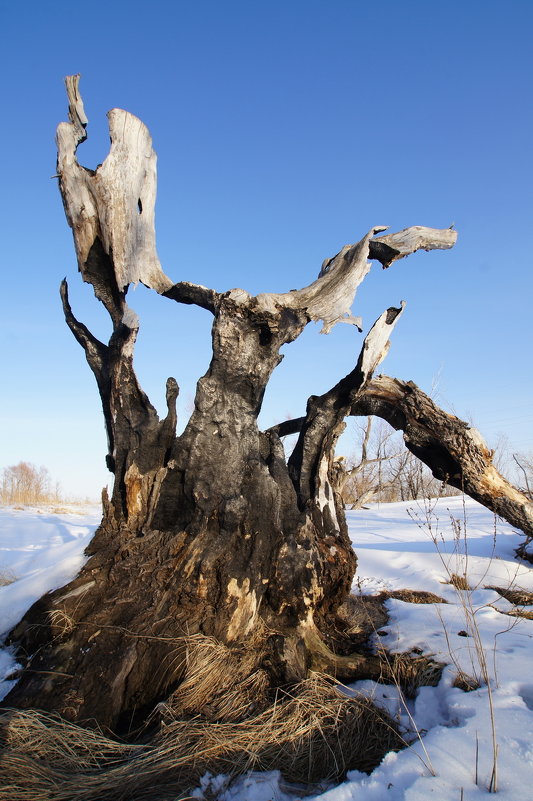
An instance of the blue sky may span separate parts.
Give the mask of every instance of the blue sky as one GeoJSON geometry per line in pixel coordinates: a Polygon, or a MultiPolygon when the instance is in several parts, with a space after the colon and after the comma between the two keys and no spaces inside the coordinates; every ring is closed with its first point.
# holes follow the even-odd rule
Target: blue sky
{"type": "MultiPolygon", "coordinates": [[[[68,276],[74,313],[103,339],[110,333],[105,313],[78,277],[72,242],[55,182],[55,127],[67,117],[63,76],[80,71],[90,139],[78,149],[79,162],[94,168],[108,151],[106,111],[115,106],[126,108],[148,124],[158,156],[159,185],[156,220],[159,254],[166,274],[224,290],[238,285],[253,293],[302,287],[315,278],[323,260],[379,223],[396,230],[415,224],[446,228],[454,221],[460,237],[454,251],[418,254],[383,272],[376,263],[353,307],[368,328],[386,306],[408,301],[382,371],[417,383],[428,392],[438,375],[438,399],[445,408],[473,421],[493,446],[501,432],[514,450],[533,450],[531,344],[532,256],[527,246],[532,222],[532,3],[528,0],[451,0],[447,2],[318,0],[127,2],[1,2],[3,93],[1,220],[3,224],[0,356],[3,377],[0,410],[0,467],[24,460],[46,465],[68,494],[96,496],[109,477],[104,464],[106,444],[98,394],[82,352],[63,321],[58,292],[61,278],[68,276]]],[[[142,320],[135,364],[142,384],[156,406],[162,410],[166,376],[175,375],[181,389],[179,412],[183,424],[190,410],[196,380],[206,371],[210,353],[210,315],[202,310],[179,306],[138,287],[129,298],[142,320]]],[[[363,339],[351,326],[338,326],[326,337],[313,324],[290,346],[267,391],[262,417],[265,426],[302,413],[308,394],[323,392],[351,369],[363,339]]]]}

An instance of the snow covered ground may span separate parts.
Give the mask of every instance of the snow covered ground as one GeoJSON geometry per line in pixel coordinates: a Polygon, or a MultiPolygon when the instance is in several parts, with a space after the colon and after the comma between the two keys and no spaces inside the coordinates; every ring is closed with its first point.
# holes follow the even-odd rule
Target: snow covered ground
{"type": "MultiPolygon", "coordinates": [[[[83,553],[101,519],[101,508],[97,505],[86,507],[44,507],[38,508],[0,507],[0,638],[4,639],[6,635],[38,598],[46,592],[63,586],[78,573],[85,560],[83,553]]],[[[15,664],[11,651],[5,648],[0,650],[0,698],[4,698],[14,682],[4,681],[6,675],[13,671],[15,664]]]]}
{"type": "MultiPolygon", "coordinates": [[[[353,771],[343,783],[311,798],[328,801],[475,801],[488,796],[496,743],[498,798],[502,801],[529,801],[533,796],[533,620],[503,614],[514,606],[487,585],[533,591],[533,569],[516,561],[513,551],[522,537],[474,501],[448,497],[439,501],[387,504],[347,514],[351,537],[360,562],[353,592],[374,593],[383,590],[414,589],[432,592],[446,600],[447,604],[416,604],[389,599],[390,621],[380,633],[379,642],[394,652],[417,649],[447,664],[438,688],[423,687],[414,702],[403,702],[395,688],[366,681],[352,685],[352,691],[369,693],[413,733],[414,745],[399,753],[390,753],[370,776],[353,771]],[[459,671],[480,681],[480,688],[466,693],[452,685],[459,671]],[[447,583],[452,574],[466,576],[471,590],[462,591],[447,583]],[[483,679],[489,673],[489,686],[483,679]]],[[[99,509],[95,507],[81,511],[0,509],[0,574],[17,580],[0,588],[0,633],[6,633],[45,590],[59,587],[75,575],[83,562],[83,551],[99,521],[99,509]]],[[[223,777],[205,778],[205,785],[220,790],[220,801],[293,801],[277,772],[247,776],[226,786],[223,777]]],[[[14,668],[14,658],[7,648],[0,651],[0,681],[14,668]]],[[[7,692],[12,682],[1,681],[0,691],[7,692]]],[[[200,788],[194,796],[203,798],[200,788]]]]}

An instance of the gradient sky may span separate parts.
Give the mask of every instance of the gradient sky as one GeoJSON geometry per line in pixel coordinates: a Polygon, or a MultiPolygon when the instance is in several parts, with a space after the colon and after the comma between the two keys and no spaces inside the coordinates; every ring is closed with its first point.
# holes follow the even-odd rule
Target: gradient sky
{"type": "MultiPolygon", "coordinates": [[[[383,372],[415,382],[429,392],[438,376],[437,399],[445,408],[474,423],[493,447],[501,433],[514,451],[533,450],[531,343],[532,257],[528,245],[532,221],[532,153],[533,3],[529,0],[368,1],[364,0],[218,0],[48,2],[0,2],[1,56],[4,79],[2,140],[0,352],[2,383],[0,410],[0,468],[24,460],[46,465],[68,494],[96,497],[110,477],[104,466],[106,443],[98,393],[83,353],[64,324],[58,293],[59,281],[67,275],[74,314],[103,339],[110,334],[105,312],[78,276],[72,241],[55,181],[55,127],[68,116],[62,77],[79,71],[90,137],[78,150],[79,162],[93,168],[108,155],[106,111],[117,105],[139,116],[150,128],[158,158],[159,185],[156,221],[159,253],[164,271],[175,280],[188,280],[224,290],[238,285],[251,292],[282,291],[306,285],[315,278],[323,260],[379,223],[395,230],[418,224],[444,228],[454,222],[460,237],[453,251],[416,254],[383,272],[377,262],[357,295],[353,313],[362,315],[366,331],[384,309],[406,299],[407,308],[394,333],[383,372]]],[[[195,383],[209,365],[210,313],[179,305],[140,287],[127,296],[142,320],[135,362],[140,381],[157,408],[163,411],[165,379],[173,374],[181,387],[178,409],[182,425],[190,412],[195,383]]],[[[266,426],[303,412],[308,394],[324,392],[352,368],[363,339],[352,326],[338,326],[325,337],[313,323],[296,343],[289,345],[267,392],[261,419],[266,426]]]]}

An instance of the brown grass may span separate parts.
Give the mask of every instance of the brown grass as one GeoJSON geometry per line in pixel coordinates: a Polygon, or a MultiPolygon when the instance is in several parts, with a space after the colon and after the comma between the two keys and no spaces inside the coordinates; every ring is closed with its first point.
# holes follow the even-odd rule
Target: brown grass
{"type": "Polygon", "coordinates": [[[516,608],[512,609],[505,613],[512,617],[518,617],[526,619],[533,620],[533,610],[527,610],[516,608]]]}
{"type": "Polygon", "coordinates": [[[9,711],[3,715],[1,733],[4,749],[0,764],[0,782],[3,787],[2,801],[165,801],[174,801],[195,786],[206,771],[236,776],[250,770],[280,770],[287,781],[310,784],[323,780],[341,780],[349,769],[369,771],[378,765],[386,751],[397,750],[404,745],[391,718],[365,698],[349,698],[338,690],[332,679],[316,674],[288,692],[278,691],[277,696],[268,708],[240,723],[210,723],[196,718],[164,722],[150,744],[137,745],[117,743],[98,732],[86,730],[53,716],[35,711],[9,711]]]}
{"type": "Polygon", "coordinates": [[[349,595],[337,611],[338,616],[346,626],[345,633],[354,639],[355,643],[359,640],[364,643],[372,634],[386,624],[388,620],[388,614],[384,604],[385,599],[377,595],[349,595]]]}
{"type": "Polygon", "coordinates": [[[70,633],[75,628],[76,624],[73,618],[67,614],[63,609],[57,609],[48,612],[47,614],[50,624],[57,632],[57,636],[64,636],[70,633]]]}
{"type": "MultiPolygon", "coordinates": [[[[339,615],[347,627],[346,633],[351,636],[358,635],[366,640],[388,622],[388,614],[383,602],[391,598],[413,603],[447,603],[444,599],[429,592],[405,589],[395,591],[383,591],[376,595],[350,595],[339,609],[339,615]]],[[[435,686],[439,683],[444,664],[435,661],[431,655],[411,652],[400,654],[389,654],[384,648],[377,649],[383,666],[382,682],[387,683],[395,683],[408,698],[413,698],[420,686],[435,686]]]]}
{"type": "MultiPolygon", "coordinates": [[[[347,770],[372,771],[387,752],[406,746],[393,719],[364,696],[354,697],[342,691],[334,679],[317,672],[294,687],[272,690],[262,664],[266,657],[266,632],[260,632],[244,646],[230,648],[201,634],[186,639],[185,648],[180,648],[164,669],[184,678],[176,691],[156,709],[138,744],[118,742],[95,730],[87,730],[55,716],[36,711],[7,711],[0,719],[0,740],[4,747],[0,762],[1,801],[177,801],[186,797],[205,773],[228,775],[229,780],[250,770],[280,770],[286,781],[298,785],[299,792],[316,792],[318,782],[343,780],[347,770]]],[[[383,679],[402,687],[406,695],[413,696],[420,685],[437,685],[442,667],[429,657],[417,655],[390,655],[382,650],[383,679]]],[[[353,609],[363,607],[381,620],[383,606],[374,601],[352,604],[353,609]]],[[[56,620],[58,627],[69,621],[56,620]]]]}
{"type": "Polygon", "coordinates": [[[453,687],[460,689],[464,692],[468,692],[479,689],[481,685],[480,684],[479,680],[474,677],[469,675],[463,671],[459,671],[456,676],[453,683],[453,687]]]}
{"type": "Polygon", "coordinates": [[[451,573],[449,579],[446,583],[453,585],[457,590],[467,591],[472,590],[468,583],[465,575],[459,575],[455,573],[451,573]]]}
{"type": "Polygon", "coordinates": [[[8,568],[0,568],[0,587],[9,585],[15,582],[17,579],[16,575],[8,568]]]}
{"type": "Polygon", "coordinates": [[[511,603],[517,606],[522,606],[533,605],[533,592],[528,591],[521,589],[516,589],[494,586],[485,586],[485,589],[496,591],[499,595],[507,600],[511,603]]]}
{"type": "Polygon", "coordinates": [[[436,661],[429,655],[414,655],[410,653],[400,653],[386,656],[390,667],[390,673],[393,677],[395,684],[400,687],[407,698],[414,698],[420,686],[437,686],[441,677],[444,664],[436,661]]]}
{"type": "Polygon", "coordinates": [[[446,603],[448,602],[441,597],[431,592],[421,590],[401,589],[400,590],[392,591],[387,590],[380,593],[378,597],[384,600],[391,599],[400,600],[408,603],[421,604],[446,603]]]}
{"type": "Polygon", "coordinates": [[[515,617],[533,620],[533,610],[520,608],[533,605],[533,592],[521,589],[514,589],[510,587],[485,586],[485,589],[496,591],[502,597],[514,605],[514,609],[501,609],[491,604],[491,608],[493,608],[500,613],[511,617],[515,617]]]}
{"type": "Polygon", "coordinates": [[[513,617],[528,619],[533,620],[533,610],[527,610],[520,608],[515,607],[515,608],[504,610],[506,609],[501,609],[491,604],[489,606],[494,609],[501,614],[513,617]]]}
{"type": "Polygon", "coordinates": [[[185,676],[177,689],[157,711],[167,721],[185,716],[201,714],[207,721],[227,723],[242,720],[266,708],[271,703],[269,678],[267,672],[259,667],[264,655],[264,632],[259,631],[244,645],[229,648],[215,639],[198,634],[186,639],[186,653],[173,673],[185,676]]]}

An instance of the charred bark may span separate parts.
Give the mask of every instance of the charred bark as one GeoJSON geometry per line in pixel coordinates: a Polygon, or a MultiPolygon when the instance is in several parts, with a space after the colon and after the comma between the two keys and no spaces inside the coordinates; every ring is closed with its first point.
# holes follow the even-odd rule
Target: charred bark
{"type": "Polygon", "coordinates": [[[299,680],[313,667],[347,676],[376,675],[380,668],[376,658],[358,652],[337,658],[328,646],[329,631],[335,626],[336,611],[349,591],[356,565],[334,480],[333,453],[345,417],[359,402],[388,347],[388,337],[402,309],[389,308],[369,332],[354,370],[327,393],[310,399],[296,448],[287,465],[280,437],[282,427],[262,432],[257,423],[265,388],[280,359],[280,347],[296,339],[310,321],[322,320],[324,334],[340,321],[362,326],[350,313],[356,290],[370,268],[369,257],[386,265],[416,250],[454,246],[455,231],[418,228],[376,238],[380,226],[324,263],[318,279],[301,290],[252,296],[240,288],[221,293],[186,282],[173,283],[162,271],[156,252],[153,219],[155,199],[155,156],[146,126],[125,111],[115,109],[108,114],[112,149],[96,172],[79,166],[75,151],[85,137],[86,120],[76,77],[67,79],[70,123],[61,123],[57,131],[59,184],[67,218],[73,232],[79,270],[109,313],[113,328],[108,344],[98,341],[72,313],[65,281],[61,290],[65,320],[84,351],[100,392],[108,437],[107,463],[115,478],[111,497],[104,496],[104,518],[87,551],[89,559],[77,578],[65,587],[41,598],[10,635],[28,657],[28,666],[5,704],[59,711],[66,718],[121,730],[148,713],[179,686],[187,672],[185,653],[190,636],[207,635],[232,648],[262,633],[262,666],[274,684],[299,680]],[[139,323],[125,299],[129,284],[138,282],[179,303],[198,305],[213,314],[211,365],[198,383],[194,410],[181,436],[175,437],[177,381],[167,379],[167,416],[161,421],[133,373],[133,353],[139,323]]]}

